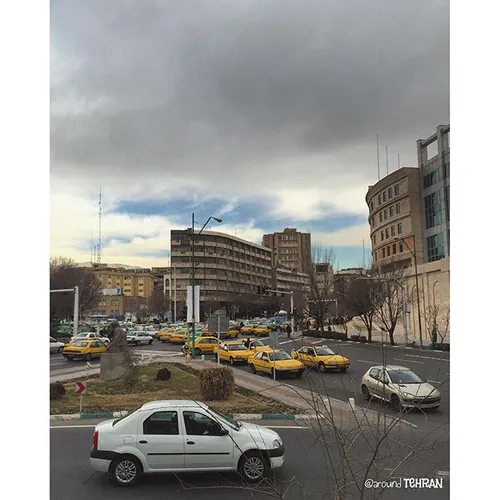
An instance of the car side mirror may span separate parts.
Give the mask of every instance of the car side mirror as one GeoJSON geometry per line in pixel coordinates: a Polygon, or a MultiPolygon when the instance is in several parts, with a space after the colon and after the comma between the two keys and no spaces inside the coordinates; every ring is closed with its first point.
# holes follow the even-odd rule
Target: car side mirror
{"type": "Polygon", "coordinates": [[[229,431],[226,429],[221,427],[218,433],[216,434],[219,436],[224,436],[229,434],[229,431]]]}

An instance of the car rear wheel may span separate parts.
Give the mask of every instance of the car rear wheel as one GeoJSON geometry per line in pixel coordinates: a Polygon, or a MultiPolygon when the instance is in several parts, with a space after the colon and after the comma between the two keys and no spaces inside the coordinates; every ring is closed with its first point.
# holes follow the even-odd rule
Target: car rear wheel
{"type": "Polygon", "coordinates": [[[138,459],[129,455],[125,455],[112,462],[109,471],[109,477],[117,486],[130,486],[137,483],[142,473],[142,465],[138,459]]]}
{"type": "Polygon", "coordinates": [[[67,361],[72,361],[73,360],[73,356],[66,356],[67,361]]]}
{"type": "Polygon", "coordinates": [[[150,339],[149,341],[149,345],[152,345],[153,341],[153,339],[150,339]]]}
{"type": "Polygon", "coordinates": [[[256,369],[254,365],[250,363],[249,366],[250,369],[252,373],[256,374],[257,373],[256,369]]]}
{"type": "Polygon", "coordinates": [[[260,482],[269,472],[270,468],[268,462],[261,452],[257,451],[248,451],[241,457],[238,469],[241,476],[244,481],[251,483],[260,482]]]}
{"type": "Polygon", "coordinates": [[[195,348],[194,352],[196,356],[202,355],[201,354],[201,349],[197,347],[198,348],[195,348]]]}
{"type": "Polygon", "coordinates": [[[91,361],[93,357],[91,353],[90,353],[86,355],[85,358],[86,361],[91,361]]]}
{"type": "Polygon", "coordinates": [[[347,370],[347,368],[346,367],[343,367],[339,368],[339,369],[341,373],[345,373],[347,370]]]}
{"type": "Polygon", "coordinates": [[[371,399],[371,395],[369,391],[367,386],[363,384],[361,388],[363,396],[365,400],[369,400],[371,399]]]}
{"type": "Polygon", "coordinates": [[[323,362],[319,362],[318,366],[318,370],[320,373],[324,373],[325,371],[325,366],[323,362]]]}
{"type": "Polygon", "coordinates": [[[297,378],[303,377],[302,376],[304,372],[303,370],[299,370],[296,375],[296,379],[297,378]]]}

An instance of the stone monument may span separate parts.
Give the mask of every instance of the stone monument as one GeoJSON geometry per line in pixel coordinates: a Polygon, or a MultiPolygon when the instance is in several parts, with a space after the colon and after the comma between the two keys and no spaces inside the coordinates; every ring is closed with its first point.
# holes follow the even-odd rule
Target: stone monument
{"type": "Polygon", "coordinates": [[[118,326],[118,321],[114,320],[112,323],[114,327],[112,340],[109,344],[105,353],[101,354],[100,373],[100,378],[104,380],[116,380],[124,377],[132,365],[132,359],[126,336],[125,331],[118,326]]]}

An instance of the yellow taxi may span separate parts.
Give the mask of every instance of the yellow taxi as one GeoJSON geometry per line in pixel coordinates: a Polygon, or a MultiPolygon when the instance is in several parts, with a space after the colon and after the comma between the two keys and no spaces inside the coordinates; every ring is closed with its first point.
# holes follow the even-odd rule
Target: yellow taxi
{"type": "Polygon", "coordinates": [[[245,325],[240,329],[240,333],[245,334],[250,334],[254,333],[254,325],[245,325]]]}
{"type": "Polygon", "coordinates": [[[188,328],[176,328],[172,329],[168,329],[163,332],[159,338],[163,343],[168,342],[170,342],[171,336],[175,333],[184,333],[188,331],[188,328]]]}
{"type": "Polygon", "coordinates": [[[252,353],[253,354],[263,351],[269,351],[267,352],[274,350],[268,345],[264,344],[261,340],[257,339],[247,339],[242,342],[252,353]]]}
{"type": "MultiPolygon", "coordinates": [[[[194,354],[198,356],[202,354],[213,354],[219,343],[218,339],[214,337],[206,335],[202,335],[195,338],[194,349],[194,354]]],[[[182,349],[184,353],[190,352],[192,348],[192,343],[191,339],[183,345],[182,349]]]]}
{"type": "Polygon", "coordinates": [[[291,351],[292,358],[299,360],[307,367],[316,367],[322,374],[327,370],[338,370],[341,372],[346,372],[350,365],[349,359],[335,352],[324,344],[323,346],[305,346],[299,349],[295,349],[291,351]]]}
{"type": "MultiPolygon", "coordinates": [[[[220,335],[221,338],[237,338],[239,333],[239,330],[233,328],[229,328],[228,332],[222,333],[220,335]]],[[[216,337],[217,337],[217,333],[211,331],[207,328],[205,328],[200,331],[202,332],[209,335],[216,337]]]]}
{"type": "Polygon", "coordinates": [[[98,357],[108,349],[102,341],[95,339],[90,340],[77,340],[65,346],[62,352],[63,356],[69,361],[76,359],[84,359],[88,361],[92,360],[94,357],[98,357]]]}
{"type": "Polygon", "coordinates": [[[275,370],[276,378],[287,375],[291,375],[298,378],[303,375],[305,368],[302,362],[292,358],[285,350],[272,350],[270,351],[262,351],[255,354],[248,358],[248,365],[252,373],[262,372],[267,373],[273,376],[275,370]]]}
{"type": "Polygon", "coordinates": [[[236,363],[246,363],[249,357],[255,353],[246,347],[244,343],[232,341],[219,344],[214,351],[215,356],[221,361],[225,361],[230,363],[232,365],[236,363]]]}
{"type": "Polygon", "coordinates": [[[269,335],[269,333],[273,330],[267,325],[259,325],[259,324],[254,327],[253,332],[256,335],[264,336],[269,335]]]}

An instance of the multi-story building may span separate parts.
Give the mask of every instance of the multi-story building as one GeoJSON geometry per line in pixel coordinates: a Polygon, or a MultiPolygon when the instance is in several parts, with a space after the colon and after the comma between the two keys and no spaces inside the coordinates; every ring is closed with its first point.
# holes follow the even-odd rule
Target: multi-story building
{"type": "Polygon", "coordinates": [[[369,188],[365,199],[369,209],[369,216],[370,234],[372,246],[372,261],[374,266],[382,269],[390,267],[407,268],[411,265],[414,253],[418,263],[423,263],[422,220],[420,189],[420,170],[416,168],[403,167],[393,172],[369,188]]]}
{"type": "MultiPolygon", "coordinates": [[[[252,295],[255,301],[261,300],[258,293],[259,287],[266,286],[270,289],[272,282],[271,250],[256,244],[225,233],[207,231],[195,236],[194,243],[194,277],[195,285],[200,285],[200,302],[216,301],[222,304],[231,305],[237,296],[252,295]]],[[[171,230],[171,275],[175,284],[177,301],[185,301],[187,286],[191,285],[191,274],[192,270],[191,261],[191,235],[189,230],[171,230]]]]}
{"type": "Polygon", "coordinates": [[[310,278],[309,274],[297,272],[286,267],[280,266],[272,268],[272,289],[277,290],[300,292],[304,292],[307,293],[310,287],[310,278]]]}
{"type": "Polygon", "coordinates": [[[152,267],[151,271],[152,271],[154,283],[154,289],[155,293],[159,293],[165,295],[169,294],[169,282],[171,271],[171,267],[152,267]]]}
{"type": "Polygon", "coordinates": [[[422,211],[421,215],[422,219],[423,254],[425,262],[430,262],[450,257],[450,211],[449,206],[450,194],[449,190],[450,184],[450,146],[449,141],[450,125],[439,125],[435,134],[425,139],[417,140],[418,165],[420,174],[420,186],[422,211]]]}
{"type": "Polygon", "coordinates": [[[132,297],[151,297],[154,287],[154,277],[150,269],[136,268],[129,269],[129,268],[108,267],[107,264],[95,264],[87,269],[94,273],[100,282],[101,288],[103,289],[120,288],[122,291],[122,295],[132,297]]]}
{"type": "Polygon", "coordinates": [[[103,314],[118,318],[123,318],[125,314],[136,314],[142,310],[147,310],[147,297],[131,296],[126,296],[122,295],[120,296],[102,296],[98,302],[88,311],[88,315],[97,314],[103,314]]]}
{"type": "Polygon", "coordinates": [[[281,266],[293,269],[299,273],[309,273],[311,268],[311,234],[299,232],[294,228],[285,228],[283,232],[263,235],[263,246],[272,250],[271,254],[273,267],[281,266]]]}

